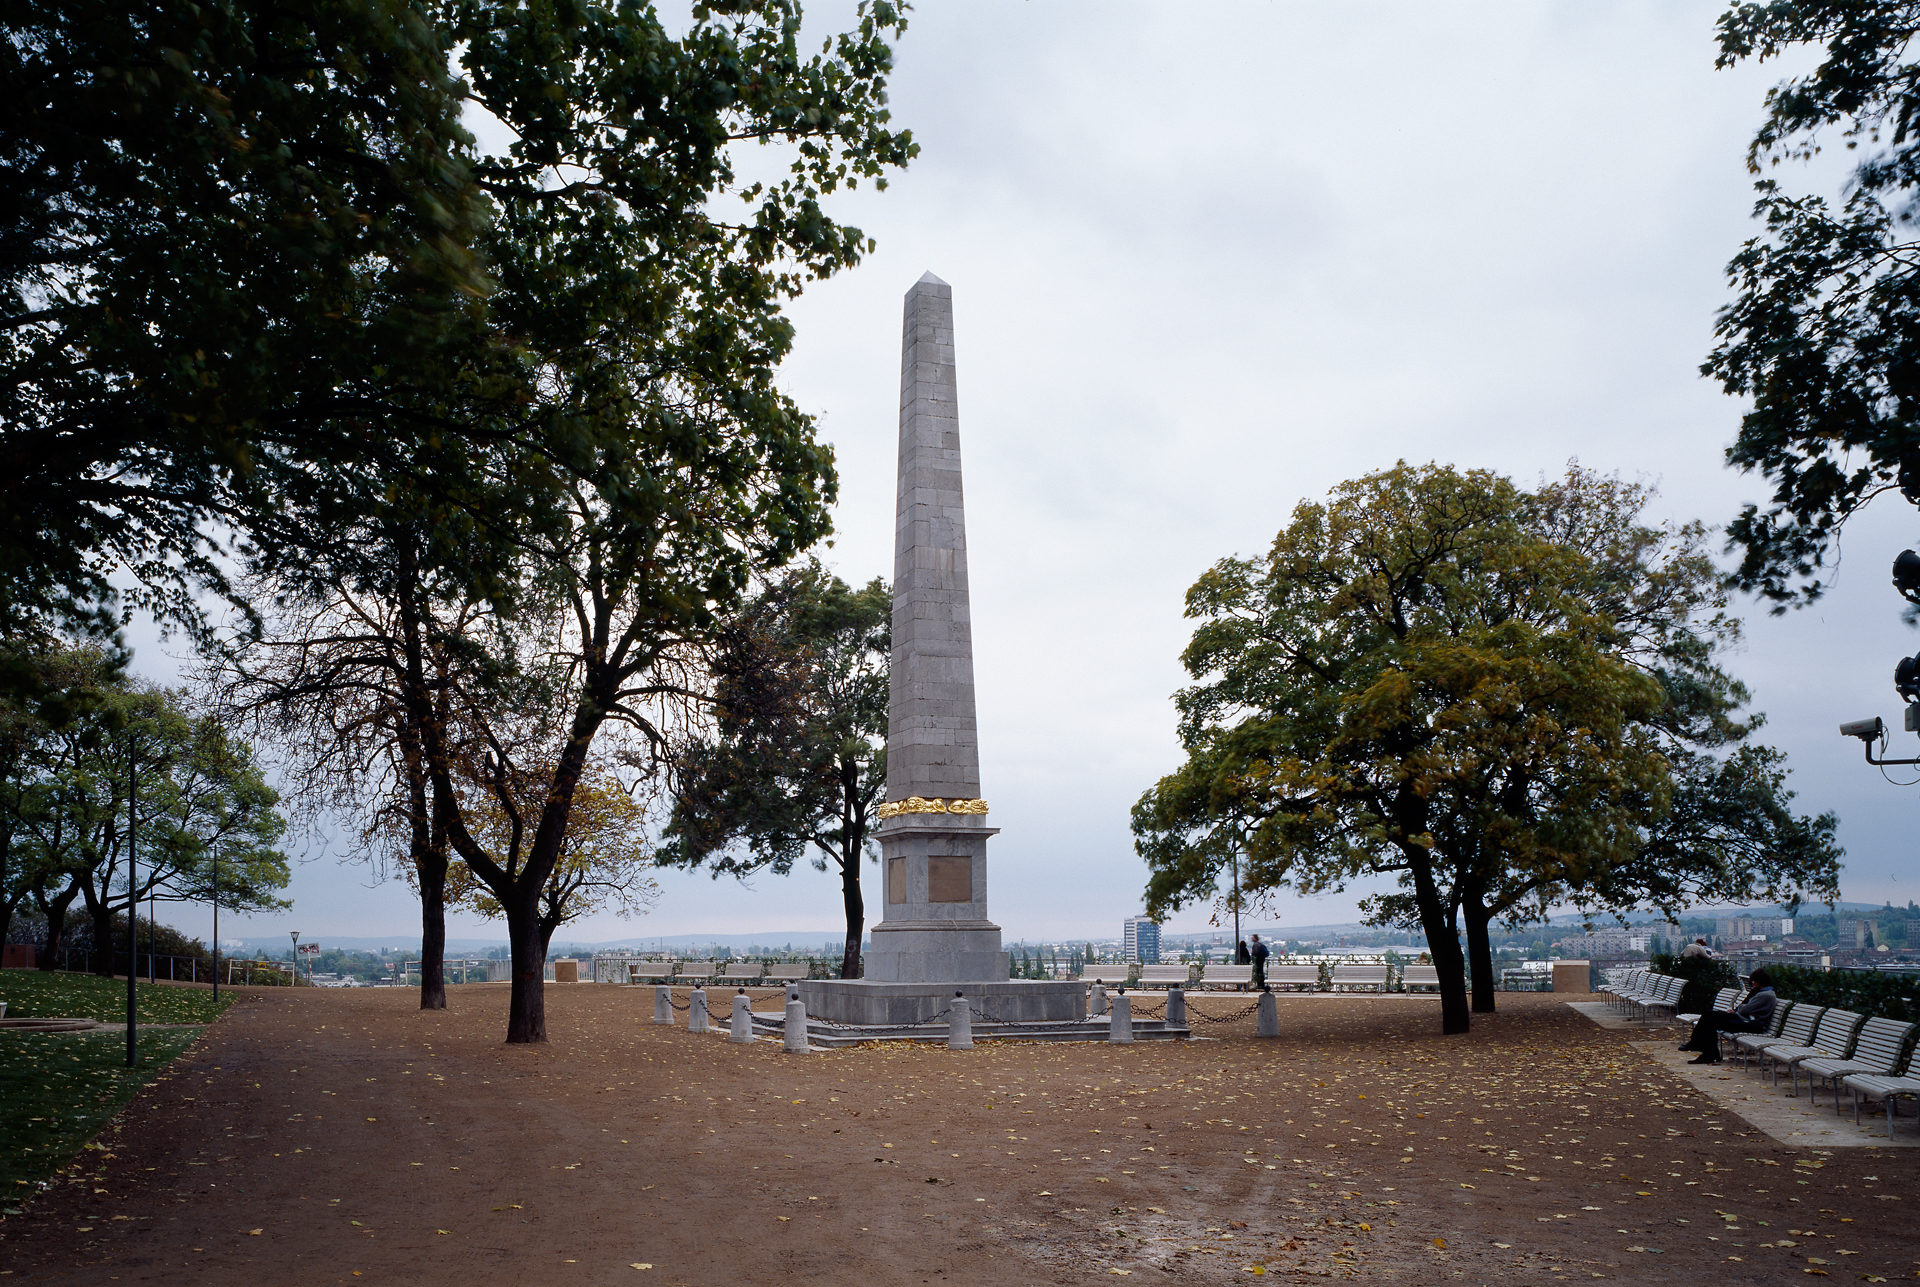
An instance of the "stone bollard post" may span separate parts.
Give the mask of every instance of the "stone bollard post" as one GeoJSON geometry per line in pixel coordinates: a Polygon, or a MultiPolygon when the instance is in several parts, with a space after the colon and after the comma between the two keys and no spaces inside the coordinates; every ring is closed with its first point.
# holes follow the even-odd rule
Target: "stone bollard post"
{"type": "Polygon", "coordinates": [[[1089,1013],[1092,1017],[1098,1017],[1108,1013],[1108,998],[1104,983],[1097,982],[1092,985],[1089,1013]]]}
{"type": "Polygon", "coordinates": [[[1186,1026],[1186,1003],[1185,990],[1177,985],[1169,989],[1166,1001],[1165,1023],[1168,1028],[1182,1028],[1186,1026]]]}
{"type": "Polygon", "coordinates": [[[950,1049],[971,1049],[975,1046],[971,1034],[970,1005],[963,993],[956,991],[949,1008],[949,1032],[946,1046],[950,1049]]]}
{"type": "Polygon", "coordinates": [[[798,998],[797,991],[790,996],[785,1008],[784,1053],[809,1053],[806,1007],[798,998]]]}
{"type": "Polygon", "coordinates": [[[690,1002],[688,1014],[688,1031],[695,1033],[706,1033],[709,1029],[706,991],[697,985],[690,993],[690,1002]]]}
{"type": "Polygon", "coordinates": [[[656,985],[653,1023],[669,1025],[673,1024],[671,1000],[671,988],[667,985],[656,985]]]}
{"type": "Polygon", "coordinates": [[[1263,988],[1257,1003],[1256,1030],[1256,1037],[1276,1037],[1280,1035],[1277,1017],[1277,1007],[1274,995],[1270,990],[1263,988]]]}
{"type": "Polygon", "coordinates": [[[1118,991],[1110,1000],[1109,1042],[1117,1044],[1131,1043],[1134,1039],[1131,1017],[1131,999],[1122,991],[1118,991]]]}
{"type": "Polygon", "coordinates": [[[732,1001],[729,1042],[749,1045],[754,1040],[749,1000],[743,988],[737,992],[732,1001]]]}

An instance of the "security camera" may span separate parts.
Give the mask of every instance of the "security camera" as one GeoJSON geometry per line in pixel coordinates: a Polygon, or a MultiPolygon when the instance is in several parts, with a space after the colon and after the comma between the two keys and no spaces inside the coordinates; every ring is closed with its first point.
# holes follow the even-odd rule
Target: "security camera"
{"type": "Polygon", "coordinates": [[[1880,739],[1884,732],[1884,724],[1878,716],[1868,719],[1848,722],[1839,726],[1843,736],[1858,738],[1864,742],[1870,742],[1880,739]]]}

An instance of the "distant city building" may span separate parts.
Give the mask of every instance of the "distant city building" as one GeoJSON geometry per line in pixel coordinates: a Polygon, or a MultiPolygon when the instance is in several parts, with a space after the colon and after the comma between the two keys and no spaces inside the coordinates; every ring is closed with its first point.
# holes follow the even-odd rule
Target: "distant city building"
{"type": "Polygon", "coordinates": [[[1147,964],[1158,964],[1160,960],[1160,926],[1153,920],[1142,916],[1123,921],[1122,955],[1123,961],[1147,964]]]}
{"type": "Polygon", "coordinates": [[[1746,917],[1734,917],[1719,919],[1716,927],[1719,937],[1726,939],[1739,939],[1758,938],[1778,939],[1793,934],[1794,922],[1792,918],[1746,917]]]}

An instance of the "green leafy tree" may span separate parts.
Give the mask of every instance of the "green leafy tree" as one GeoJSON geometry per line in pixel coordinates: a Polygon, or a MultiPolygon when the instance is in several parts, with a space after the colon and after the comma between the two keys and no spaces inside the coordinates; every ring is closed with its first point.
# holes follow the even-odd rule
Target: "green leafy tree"
{"type": "Polygon", "coordinates": [[[1920,24],[1920,3],[1795,0],[1791,3],[1737,3],[1719,19],[1719,67],[1813,50],[1818,62],[1768,92],[1765,118],[1748,148],[1748,168],[1757,176],[1755,216],[1764,227],[1727,265],[1735,296],[1718,317],[1718,344],[1702,369],[1731,393],[1752,400],[1727,459],[1739,469],[1757,471],[1774,485],[1768,504],[1749,507],[1728,529],[1743,555],[1735,576],[1741,585],[1782,603],[1819,595],[1818,572],[1842,522],[1877,495],[1896,489],[1911,503],[1920,504],[1920,330],[1914,320],[1920,289],[1920,243],[1913,235],[1914,200],[1920,193],[1920,72],[1911,45],[1920,24]],[[1840,201],[1790,191],[1773,174],[1783,163],[1808,160],[1836,139],[1856,156],[1840,201]]]}
{"type": "MultiPolygon", "coordinates": [[[[287,824],[277,809],[278,799],[248,747],[230,738],[218,722],[191,712],[179,692],[123,685],[107,692],[86,716],[41,732],[39,753],[19,767],[14,788],[26,797],[21,829],[37,907],[46,920],[48,964],[59,949],[66,912],[78,898],[87,915],[96,947],[108,944],[113,917],[135,913],[143,900],[213,902],[236,912],[286,907],[275,894],[290,878],[278,844],[287,824]]],[[[100,952],[95,968],[111,973],[111,952],[100,952]]]]}
{"type": "Polygon", "coordinates": [[[475,303],[489,287],[474,245],[489,210],[464,163],[461,89],[433,14],[405,0],[133,0],[24,0],[8,6],[0,57],[8,92],[0,109],[0,390],[0,630],[111,628],[114,600],[125,597],[195,631],[202,622],[195,589],[227,586],[212,525],[258,542],[279,529],[279,517],[364,466],[456,491],[470,453],[445,420],[393,415],[396,389],[469,387],[481,338],[475,303]],[[130,595],[118,595],[109,578],[116,566],[133,574],[130,595]]]}
{"type": "Polygon", "coordinates": [[[1774,752],[1741,760],[1726,780],[1697,761],[1676,775],[1676,753],[1708,757],[1744,740],[1754,723],[1736,718],[1747,694],[1714,660],[1737,628],[1722,612],[1699,528],[1670,533],[1636,523],[1645,492],[1579,471],[1530,493],[1493,474],[1403,465],[1341,486],[1327,504],[1302,504],[1263,560],[1223,560],[1188,592],[1188,615],[1202,620],[1182,660],[1196,683],[1176,696],[1187,762],[1145,794],[1133,812],[1137,846],[1149,864],[1148,914],[1213,893],[1223,850],[1207,838],[1229,823],[1246,834],[1245,890],[1327,892],[1362,877],[1393,876],[1400,890],[1372,901],[1372,918],[1419,927],[1440,972],[1445,1030],[1465,1031],[1469,1006],[1458,926],[1464,913],[1483,1008],[1492,1008],[1490,923],[1523,924],[1562,901],[1624,907],[1671,898],[1675,888],[1832,881],[1831,819],[1793,820],[1774,752]],[[1758,878],[1742,859],[1778,836],[1782,820],[1810,841],[1758,878]],[[1676,814],[1675,798],[1693,799],[1693,812],[1676,814]]]}
{"type": "Polygon", "coordinates": [[[496,707],[470,699],[442,720],[426,687],[408,685],[430,778],[435,825],[503,910],[513,951],[508,1041],[545,1038],[540,903],[563,847],[571,802],[596,740],[610,724],[630,762],[655,767],[667,754],[673,710],[704,695],[696,657],[741,603],[753,575],[784,565],[826,533],[835,483],[830,453],[815,439],[812,422],[774,383],[793,338],[782,306],[808,282],[855,264],[870,244],[861,232],[832,220],[821,203],[839,189],[883,177],[913,154],[911,139],[891,128],[883,90],[902,13],[886,0],[862,2],[852,28],[809,57],[799,52],[800,7],[788,0],[697,6],[677,36],[647,6],[568,4],[511,12],[478,2],[455,5],[450,26],[476,99],[511,135],[503,153],[476,155],[472,172],[498,212],[484,244],[499,287],[488,308],[530,374],[532,443],[498,455],[503,469],[548,476],[553,503],[520,532],[516,613],[479,644],[543,700],[496,707]],[[476,784],[507,809],[539,766],[541,808],[503,854],[482,843],[472,828],[465,784],[476,784]],[[736,151],[753,146],[758,179],[738,176],[736,151]]]}
{"type": "Polygon", "coordinates": [[[887,586],[877,579],[857,591],[809,561],[768,586],[745,610],[717,653],[718,684],[711,735],[693,739],[680,755],[674,807],[658,862],[744,877],[764,869],[785,876],[796,860],[811,854],[816,869],[839,873],[846,923],[841,976],[860,978],[865,916],[860,874],[885,781],[891,600],[887,586]]]}

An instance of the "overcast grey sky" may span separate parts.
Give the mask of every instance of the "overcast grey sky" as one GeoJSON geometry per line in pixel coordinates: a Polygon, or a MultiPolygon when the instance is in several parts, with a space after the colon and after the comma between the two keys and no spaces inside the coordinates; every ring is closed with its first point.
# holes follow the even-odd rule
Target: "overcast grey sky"
{"type": "MultiPolygon", "coordinates": [[[[883,194],[859,193],[839,209],[880,243],[858,271],[815,288],[794,311],[800,338],[784,380],[837,450],[843,485],[830,564],[855,583],[890,570],[901,296],[926,269],[954,286],[984,790],[993,812],[991,911],[1010,937],[1111,935],[1138,906],[1144,875],[1127,830],[1131,801],[1177,762],[1170,695],[1182,683],[1183,590],[1218,557],[1262,550],[1299,501],[1399,458],[1494,468],[1528,481],[1569,461],[1658,483],[1660,516],[1722,523],[1762,487],[1721,464],[1741,408],[1697,375],[1725,289],[1722,266],[1752,230],[1744,148],[1778,67],[1715,72],[1710,4],[1147,4],[929,0],[915,15],[892,80],[895,115],[921,141],[921,158],[883,194]]],[[[1915,898],[1903,835],[1920,797],[1887,784],[1835,730],[1840,719],[1899,714],[1888,676],[1913,645],[1885,570],[1917,528],[1910,510],[1890,508],[1854,525],[1840,588],[1816,610],[1778,619],[1750,610],[1748,646],[1735,663],[1792,759],[1803,805],[1841,816],[1847,898],[1915,898]]],[[[646,921],[583,923],[578,937],[815,929],[830,938],[840,922],[836,880],[802,870],[751,886],[673,875],[646,921]]],[[[248,922],[248,932],[418,935],[408,891],[320,857],[297,871],[294,914],[248,922]]],[[[1281,902],[1280,924],[1349,919],[1353,898],[1281,902]]],[[[1205,908],[1171,923],[1203,927],[1205,908]]]]}

